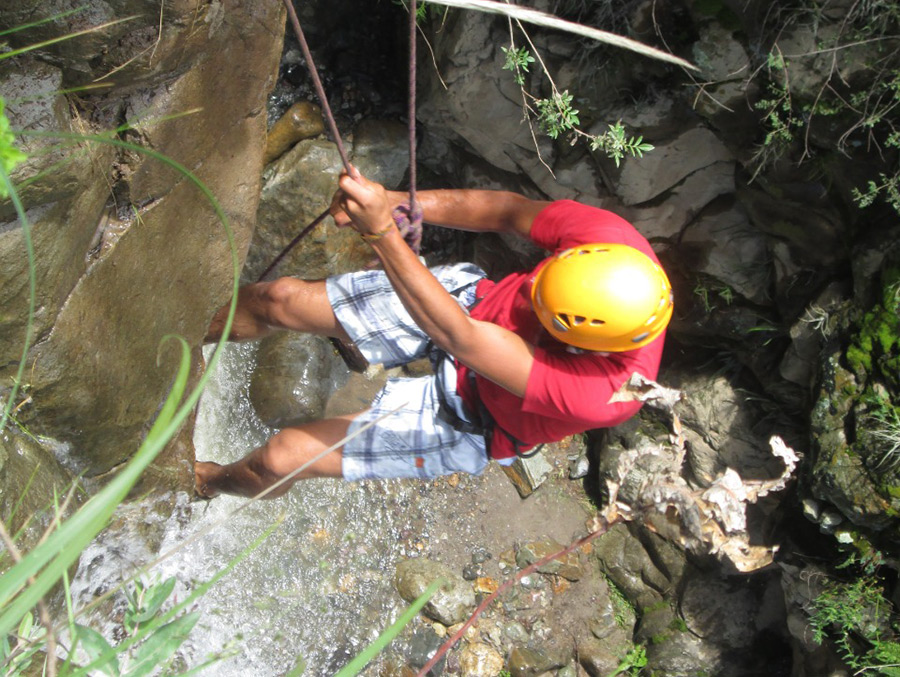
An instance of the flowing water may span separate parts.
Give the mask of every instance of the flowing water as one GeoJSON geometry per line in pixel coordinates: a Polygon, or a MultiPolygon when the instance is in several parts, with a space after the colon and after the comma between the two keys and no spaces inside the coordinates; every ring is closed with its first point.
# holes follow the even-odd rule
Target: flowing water
{"type": "MultiPolygon", "coordinates": [[[[159,498],[120,510],[112,526],[83,553],[73,591],[76,601],[83,604],[143,564],[187,541],[195,534],[204,533],[153,568],[149,578],[177,577],[176,598],[183,599],[197,584],[207,580],[250,545],[274,521],[284,518],[278,529],[198,602],[201,619],[180,653],[185,667],[199,665],[211,654],[226,652],[234,654],[200,674],[259,676],[284,674],[299,660],[307,664],[305,675],[331,675],[370,642],[406,607],[391,584],[396,561],[422,547],[420,539],[428,539],[424,502],[417,499],[427,489],[421,483],[398,481],[351,483],[332,480],[310,480],[303,482],[279,500],[256,502],[229,516],[247,501],[224,496],[208,502],[191,502],[186,495],[159,498]],[[157,504],[173,504],[176,510],[156,510],[157,504]],[[147,543],[161,541],[158,549],[147,543]]],[[[257,445],[273,432],[259,420],[246,397],[255,348],[252,344],[229,345],[200,403],[194,436],[198,458],[230,463],[257,445]]],[[[114,610],[101,613],[90,623],[112,638],[120,634],[124,600],[119,599],[114,610]]]]}

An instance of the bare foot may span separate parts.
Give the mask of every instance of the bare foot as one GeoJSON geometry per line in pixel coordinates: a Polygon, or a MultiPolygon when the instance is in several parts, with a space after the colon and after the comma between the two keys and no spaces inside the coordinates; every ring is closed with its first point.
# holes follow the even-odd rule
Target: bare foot
{"type": "Polygon", "coordinates": [[[219,492],[213,488],[210,484],[217,472],[222,467],[219,463],[195,461],[194,465],[195,485],[195,492],[199,497],[206,498],[212,498],[218,495],[219,492]]]}

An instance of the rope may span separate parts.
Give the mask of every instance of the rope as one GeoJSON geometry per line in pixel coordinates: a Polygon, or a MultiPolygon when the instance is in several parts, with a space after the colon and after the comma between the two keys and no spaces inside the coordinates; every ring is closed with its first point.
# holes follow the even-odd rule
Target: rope
{"type": "Polygon", "coordinates": [[[291,0],[283,0],[302,51],[315,88],[322,107],[323,113],[339,152],[346,172],[353,177],[358,174],[352,168],[345,150],[333,116],[323,87],[294,7],[291,0]]]}
{"type": "MultiPolygon", "coordinates": [[[[419,254],[421,248],[422,228],[422,210],[416,207],[416,130],[415,125],[416,95],[416,0],[411,0],[410,13],[409,99],[408,103],[410,174],[409,202],[401,205],[393,210],[392,216],[406,242],[415,253],[419,254]]],[[[350,163],[327,99],[323,86],[293,5],[292,0],[283,0],[309,70],[315,88],[322,107],[323,115],[338,149],[345,171],[352,176],[358,175],[350,163]]],[[[329,214],[329,209],[318,216],[297,235],[276,257],[256,281],[261,282],[293,248],[317,225],[329,214]]]]}

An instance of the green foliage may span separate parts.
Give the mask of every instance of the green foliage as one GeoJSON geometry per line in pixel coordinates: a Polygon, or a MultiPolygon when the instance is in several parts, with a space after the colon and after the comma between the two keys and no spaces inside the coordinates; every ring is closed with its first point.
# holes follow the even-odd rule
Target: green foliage
{"type": "Polygon", "coordinates": [[[556,92],[549,98],[536,100],[535,104],[538,112],[540,125],[547,135],[556,140],[562,132],[571,131],[580,123],[579,111],[572,106],[572,96],[566,90],[562,92],[556,92]]]}
{"type": "Polygon", "coordinates": [[[797,132],[804,124],[802,119],[794,108],[791,95],[787,63],[779,50],[767,53],[766,67],[768,75],[765,95],[754,104],[755,108],[763,112],[763,125],[766,130],[761,149],[755,157],[761,167],[771,160],[784,154],[790,144],[794,141],[797,132]]]}
{"type": "Polygon", "coordinates": [[[530,53],[527,48],[517,48],[513,47],[509,49],[500,47],[505,56],[505,63],[502,69],[514,72],[514,81],[520,86],[524,85],[525,80],[524,73],[529,72],[529,65],[535,62],[534,58],[530,53]]]}
{"type": "MultiPolygon", "coordinates": [[[[871,160],[871,178],[851,191],[852,200],[863,210],[878,201],[885,203],[900,215],[900,130],[900,51],[893,42],[883,39],[897,29],[899,11],[897,3],[884,0],[852,3],[834,32],[831,26],[817,34],[824,37],[815,50],[785,58],[776,43],[753,77],[760,80],[761,97],[753,105],[761,112],[764,135],[754,159],[756,166],[754,177],[766,166],[796,149],[800,157],[792,157],[798,164],[832,150],[836,145],[826,141],[820,149],[810,148],[818,136],[837,139],[836,150],[848,155],[866,152],[871,160]],[[867,70],[857,67],[849,78],[837,59],[851,59],[845,51],[860,49],[858,60],[867,70]],[[821,78],[819,83],[810,83],[810,69],[816,69],[821,78]],[[828,63],[815,64],[812,59],[822,59],[829,53],[828,63]],[[829,119],[816,127],[816,120],[829,119]],[[804,84],[795,87],[792,78],[804,84]]],[[[816,3],[801,3],[795,6],[781,8],[772,13],[771,24],[775,36],[779,36],[791,23],[804,24],[811,31],[834,20],[823,16],[816,3]]]]}
{"type": "Polygon", "coordinates": [[[893,677],[900,677],[900,644],[890,628],[891,611],[890,604],[884,597],[880,582],[873,576],[865,575],[849,582],[829,581],[822,592],[812,603],[810,621],[814,640],[820,644],[829,638],[834,641],[843,659],[852,669],[862,671],[878,670],[877,674],[893,677]]]}
{"type": "MultiPolygon", "coordinates": [[[[5,103],[2,97],[0,97],[0,165],[6,174],[11,174],[17,165],[26,160],[27,156],[14,145],[15,137],[10,128],[8,119],[5,113],[5,103]]],[[[8,198],[8,192],[4,184],[0,184],[0,198],[8,198]]]]}
{"type": "Polygon", "coordinates": [[[731,305],[734,300],[734,292],[730,287],[714,280],[710,279],[705,281],[698,281],[693,289],[693,293],[700,301],[705,312],[708,313],[712,311],[716,308],[715,299],[717,297],[727,305],[731,305]]]}
{"type": "Polygon", "coordinates": [[[628,136],[621,120],[607,125],[608,129],[600,135],[590,134],[579,128],[581,112],[573,105],[574,95],[567,90],[558,90],[539,54],[535,56],[526,47],[516,47],[511,36],[510,47],[500,47],[506,60],[502,69],[511,71],[515,82],[521,89],[525,105],[526,119],[531,120],[531,113],[536,116],[539,128],[553,140],[567,136],[573,146],[580,138],[589,143],[591,151],[601,151],[619,166],[625,156],[640,158],[646,152],[652,151],[655,147],[644,141],[642,136],[628,136]],[[550,85],[550,96],[538,98],[525,90],[525,74],[530,72],[530,66],[538,62],[550,85]]]}
{"type": "Polygon", "coordinates": [[[610,125],[608,131],[601,135],[591,137],[591,150],[601,150],[614,160],[617,167],[626,155],[639,158],[646,152],[653,150],[654,146],[643,141],[643,136],[631,137],[626,137],[626,132],[620,121],[610,125]]]}
{"type": "Polygon", "coordinates": [[[623,674],[633,677],[638,677],[648,662],[644,645],[634,645],[621,660],[616,669],[606,677],[616,677],[623,674]]]}

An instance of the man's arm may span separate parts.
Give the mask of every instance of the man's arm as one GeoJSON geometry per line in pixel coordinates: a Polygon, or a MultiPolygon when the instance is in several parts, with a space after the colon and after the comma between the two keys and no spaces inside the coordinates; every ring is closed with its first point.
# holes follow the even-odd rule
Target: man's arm
{"type": "MultiPolygon", "coordinates": [[[[455,229],[479,232],[508,232],[528,238],[534,219],[550,202],[533,200],[512,192],[484,190],[457,189],[416,191],[416,201],[423,211],[423,220],[432,224],[455,229]]],[[[385,191],[386,199],[391,210],[409,198],[408,193],[399,191],[385,191]]],[[[345,213],[336,212],[333,217],[339,226],[349,225],[349,219],[345,213]]]]}
{"type": "MultiPolygon", "coordinates": [[[[343,174],[340,181],[341,194],[335,200],[360,234],[379,237],[370,241],[399,297],[419,327],[441,348],[480,374],[519,396],[524,395],[533,362],[534,348],[516,334],[496,325],[470,318],[408,247],[394,224],[391,216],[392,198],[380,185],[361,177],[356,180],[343,174]]],[[[461,221],[456,214],[474,218],[476,230],[489,219],[509,209],[508,204],[495,209],[487,203],[486,196],[497,195],[491,191],[424,191],[428,195],[422,199],[426,215],[432,218],[427,209],[434,208],[434,215],[449,222],[450,227],[461,221]],[[476,206],[469,206],[450,198],[449,193],[470,193],[476,200],[476,206]]],[[[520,232],[528,213],[535,208],[532,201],[522,198],[525,202],[513,201],[512,215],[500,220],[514,232],[520,232]]]]}

